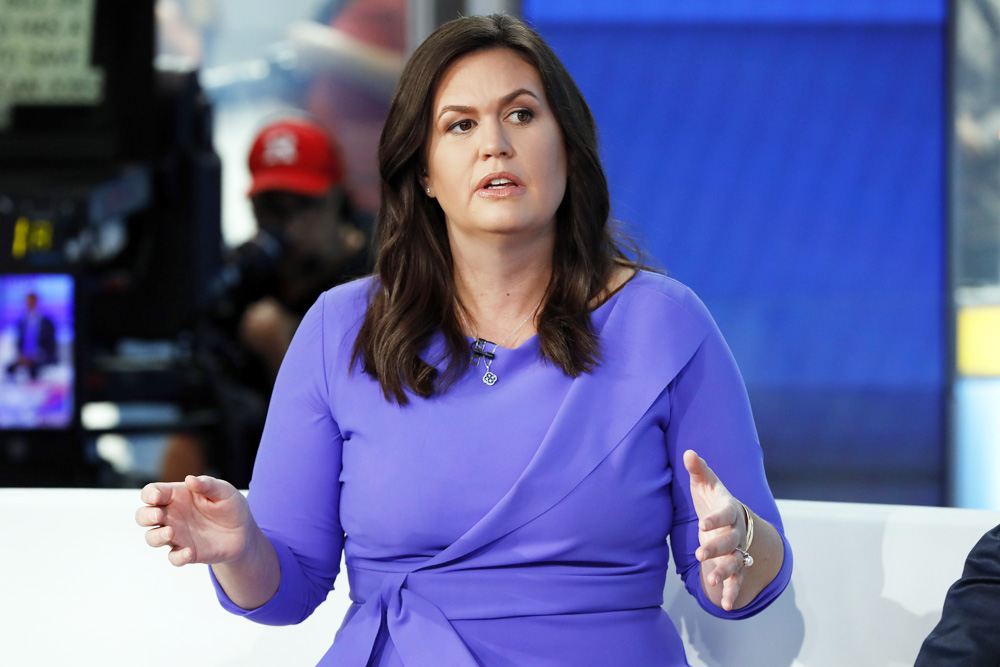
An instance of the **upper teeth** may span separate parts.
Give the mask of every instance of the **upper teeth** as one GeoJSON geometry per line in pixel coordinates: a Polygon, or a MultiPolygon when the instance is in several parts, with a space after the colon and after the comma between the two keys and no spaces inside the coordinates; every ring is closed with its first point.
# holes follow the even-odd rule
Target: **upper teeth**
{"type": "Polygon", "coordinates": [[[489,185],[492,186],[503,185],[512,183],[513,182],[506,178],[498,178],[490,181],[489,185]]]}

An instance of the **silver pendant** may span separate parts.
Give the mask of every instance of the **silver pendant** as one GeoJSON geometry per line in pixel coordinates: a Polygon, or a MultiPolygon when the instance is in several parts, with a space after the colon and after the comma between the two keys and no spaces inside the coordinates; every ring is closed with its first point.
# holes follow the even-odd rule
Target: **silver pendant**
{"type": "Polygon", "coordinates": [[[483,375],[482,381],[489,386],[493,386],[497,382],[498,378],[494,373],[488,371],[483,375]]]}

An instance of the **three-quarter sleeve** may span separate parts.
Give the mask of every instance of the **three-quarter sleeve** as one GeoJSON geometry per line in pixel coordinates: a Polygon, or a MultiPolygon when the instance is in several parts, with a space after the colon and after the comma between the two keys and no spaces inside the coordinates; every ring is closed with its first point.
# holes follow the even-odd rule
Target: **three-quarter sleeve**
{"type": "Polygon", "coordinates": [[[758,613],[775,600],[788,584],[792,569],[792,555],[773,496],[765,476],[762,450],[759,444],[746,390],[735,361],[715,322],[702,302],[687,290],[681,306],[703,328],[705,335],[695,352],[669,385],[670,417],[666,432],[669,460],[675,474],[671,493],[674,506],[674,515],[670,538],[677,569],[684,581],[687,589],[709,613],[722,618],[744,618],[758,613]],[[694,555],[699,545],[698,519],[691,496],[689,476],[682,460],[683,454],[688,448],[696,451],[707,463],[730,492],[758,515],[774,526],[784,543],[784,562],[775,579],[749,604],[739,609],[727,611],[713,604],[704,593],[700,578],[699,562],[694,555]]]}
{"type": "Polygon", "coordinates": [[[328,292],[315,303],[301,322],[283,360],[274,388],[247,498],[255,520],[274,546],[279,560],[281,574],[279,590],[265,605],[253,610],[244,610],[230,601],[213,576],[219,600],[227,610],[260,623],[275,625],[293,624],[304,620],[328,596],[339,570],[344,535],[339,516],[342,439],[339,428],[332,416],[328,399],[327,377],[325,303],[329,297],[328,292]]]}

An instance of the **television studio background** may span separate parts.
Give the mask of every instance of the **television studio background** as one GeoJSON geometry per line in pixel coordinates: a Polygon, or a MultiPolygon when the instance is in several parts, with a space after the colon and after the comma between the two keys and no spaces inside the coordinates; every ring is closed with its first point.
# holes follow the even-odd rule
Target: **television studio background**
{"type": "Polygon", "coordinates": [[[0,349],[0,484],[5,486],[136,487],[154,479],[166,432],[207,429],[220,415],[192,409],[207,379],[191,344],[198,318],[211,303],[229,251],[250,241],[256,231],[248,201],[246,156],[256,128],[283,111],[306,111],[333,127],[348,164],[349,186],[359,207],[372,213],[377,199],[373,153],[391,90],[408,51],[436,25],[462,12],[509,11],[529,20],[568,65],[597,117],[615,217],[633,228],[660,267],[698,292],[719,323],[745,375],[772,488],[778,498],[1000,508],[1000,490],[988,482],[1000,469],[1000,141],[1000,0],[633,1],[625,4],[585,0],[460,1],[378,0],[63,0],[41,1],[0,15],[1,56],[0,87],[0,235],[0,349]],[[53,322],[59,361],[41,369],[36,379],[6,369],[16,355],[18,320],[31,292],[53,322]]]}

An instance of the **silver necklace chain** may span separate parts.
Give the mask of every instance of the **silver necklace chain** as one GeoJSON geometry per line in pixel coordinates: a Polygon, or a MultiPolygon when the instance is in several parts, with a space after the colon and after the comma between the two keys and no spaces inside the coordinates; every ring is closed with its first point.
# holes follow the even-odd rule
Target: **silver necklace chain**
{"type": "MultiPolygon", "coordinates": [[[[485,362],[485,372],[483,376],[482,381],[489,386],[493,386],[497,382],[498,378],[491,370],[491,366],[497,350],[501,346],[519,332],[531,319],[541,305],[541,299],[532,310],[520,324],[509,334],[498,343],[494,343],[494,347],[491,353],[483,355],[485,362]]],[[[459,306],[459,314],[465,327],[468,331],[476,340],[472,346],[480,345],[477,349],[482,350],[489,341],[479,338],[476,332],[475,333],[467,320],[464,311],[464,307],[459,306]]],[[[478,365],[478,355],[474,353],[471,365],[478,365]]]]}

